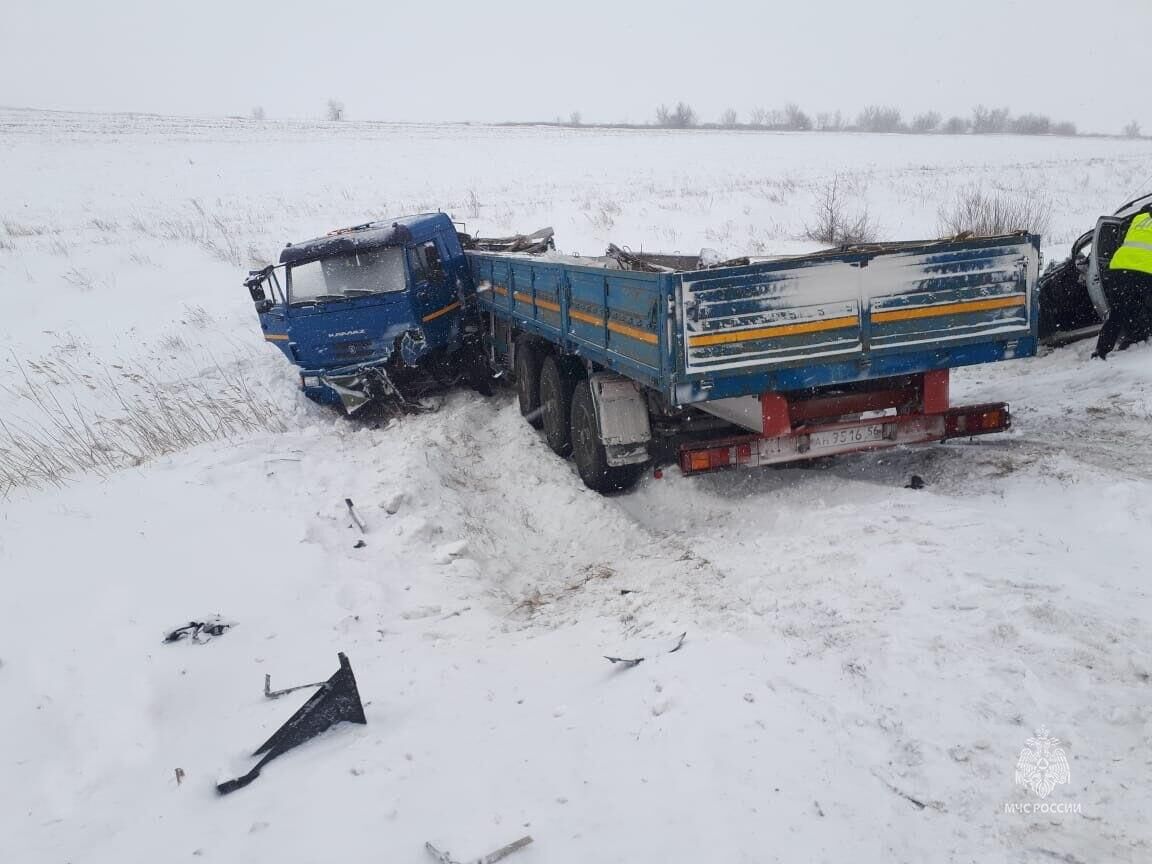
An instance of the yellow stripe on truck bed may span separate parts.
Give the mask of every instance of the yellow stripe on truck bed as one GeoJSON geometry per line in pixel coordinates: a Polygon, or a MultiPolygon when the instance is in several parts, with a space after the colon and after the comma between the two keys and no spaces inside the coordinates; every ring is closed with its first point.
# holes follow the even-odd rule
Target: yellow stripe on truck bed
{"type": "MultiPolygon", "coordinates": [[[[617,322],[608,319],[607,328],[611,331],[651,344],[658,344],[657,334],[617,322]]],[[[597,326],[605,326],[605,318],[577,310],[569,309],[570,318],[597,326]]]]}
{"type": "Polygon", "coordinates": [[[596,326],[604,326],[604,319],[600,316],[594,315],[570,308],[569,311],[569,318],[596,326]]]}
{"type": "Polygon", "coordinates": [[[951,303],[900,309],[873,313],[871,317],[872,321],[881,323],[941,316],[953,314],[961,314],[1022,306],[1027,302],[1023,294],[1004,297],[970,300],[951,303]]]}
{"type": "Polygon", "coordinates": [[[698,335],[689,337],[689,347],[702,347],[715,345],[736,343],[783,336],[797,335],[856,326],[859,321],[858,316],[843,316],[823,320],[793,324],[782,324],[748,330],[728,331],[698,335]]]}
{"type": "Polygon", "coordinates": [[[609,330],[619,333],[649,344],[658,344],[658,338],[656,334],[651,332],[632,327],[627,325],[609,320],[607,325],[609,330]]]}

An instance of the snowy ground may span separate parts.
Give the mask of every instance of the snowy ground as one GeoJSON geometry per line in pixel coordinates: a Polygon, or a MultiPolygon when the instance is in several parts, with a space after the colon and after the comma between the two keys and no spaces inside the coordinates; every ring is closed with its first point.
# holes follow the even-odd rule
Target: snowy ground
{"type": "Polygon", "coordinates": [[[218,389],[248,412],[226,439],[184,428],[146,461],[120,454],[40,488],[10,488],[0,502],[0,849],[6,862],[426,861],[425,839],[464,859],[531,833],[534,838],[511,862],[783,861],[1142,862],[1152,857],[1148,781],[1152,740],[1152,613],[1147,578],[1152,542],[1152,347],[1089,362],[1090,345],[956,374],[957,400],[1011,400],[1017,427],[1008,436],[829,461],[812,468],[645,480],[630,496],[599,498],[521,421],[509,396],[452,395],[438,412],[384,430],[346,423],[299,400],[289,368],[260,342],[240,277],[250,261],[273,255],[280,244],[371,216],[442,206],[487,233],[554,225],[564,250],[598,253],[608,239],[659,250],[796,251],[819,184],[840,171],[891,238],[934,235],[938,209],[969,181],[1053,199],[1052,253],[1142,185],[1149,163],[1148,142],[593,131],[198,121],[0,111],[0,289],[3,293],[0,417],[29,440],[52,440],[52,416],[120,423],[157,394],[178,394],[216,418],[218,389]],[[262,698],[263,674],[277,687],[329,676],[341,649],[352,658],[369,725],[344,726],[272,763],[251,787],[219,800],[212,784],[247,769],[246,757],[305,697],[262,698]],[[1012,780],[1019,751],[1042,724],[1063,742],[1072,778],[1045,799],[1077,812],[1009,813],[1004,805],[1040,802],[1012,780]],[[161,645],[165,629],[217,611],[239,625],[208,645],[161,645]],[[363,549],[343,505],[351,496],[369,525],[363,549]],[[611,666],[601,655],[649,656],[632,670],[611,666]],[[902,488],[913,473],[926,479],[922,491],[902,488]]]}

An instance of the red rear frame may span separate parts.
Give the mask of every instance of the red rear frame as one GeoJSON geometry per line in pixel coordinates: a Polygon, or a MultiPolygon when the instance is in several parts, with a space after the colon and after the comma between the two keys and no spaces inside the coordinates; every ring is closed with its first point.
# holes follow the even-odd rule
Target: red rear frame
{"type": "Polygon", "coordinates": [[[1009,404],[1001,402],[949,408],[949,370],[940,370],[905,379],[876,382],[858,391],[797,399],[784,394],[764,394],[760,397],[764,433],[733,436],[681,444],[678,463],[685,474],[696,474],[736,467],[753,467],[810,459],[815,457],[890,448],[899,445],[937,442],[953,438],[995,433],[1011,428],[1009,404]]]}

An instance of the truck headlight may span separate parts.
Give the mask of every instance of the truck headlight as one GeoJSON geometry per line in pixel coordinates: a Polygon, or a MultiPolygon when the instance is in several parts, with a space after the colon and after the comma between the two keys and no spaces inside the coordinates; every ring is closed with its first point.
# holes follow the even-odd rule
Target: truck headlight
{"type": "Polygon", "coordinates": [[[321,379],[317,376],[302,376],[302,384],[303,388],[317,388],[321,386],[321,379]]]}

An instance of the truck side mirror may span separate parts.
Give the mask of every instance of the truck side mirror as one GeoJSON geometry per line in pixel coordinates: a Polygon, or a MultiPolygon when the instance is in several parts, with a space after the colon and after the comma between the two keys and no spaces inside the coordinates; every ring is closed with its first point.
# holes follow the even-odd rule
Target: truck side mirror
{"type": "Polygon", "coordinates": [[[264,300],[266,296],[263,286],[264,281],[267,279],[272,269],[270,266],[259,270],[250,271],[248,276],[244,281],[244,285],[249,291],[251,297],[254,302],[259,302],[264,300]]]}
{"type": "Polygon", "coordinates": [[[254,297],[254,305],[258,314],[264,314],[271,311],[274,306],[274,302],[270,299],[264,298],[262,289],[260,292],[261,296],[258,298],[254,297]]]}

